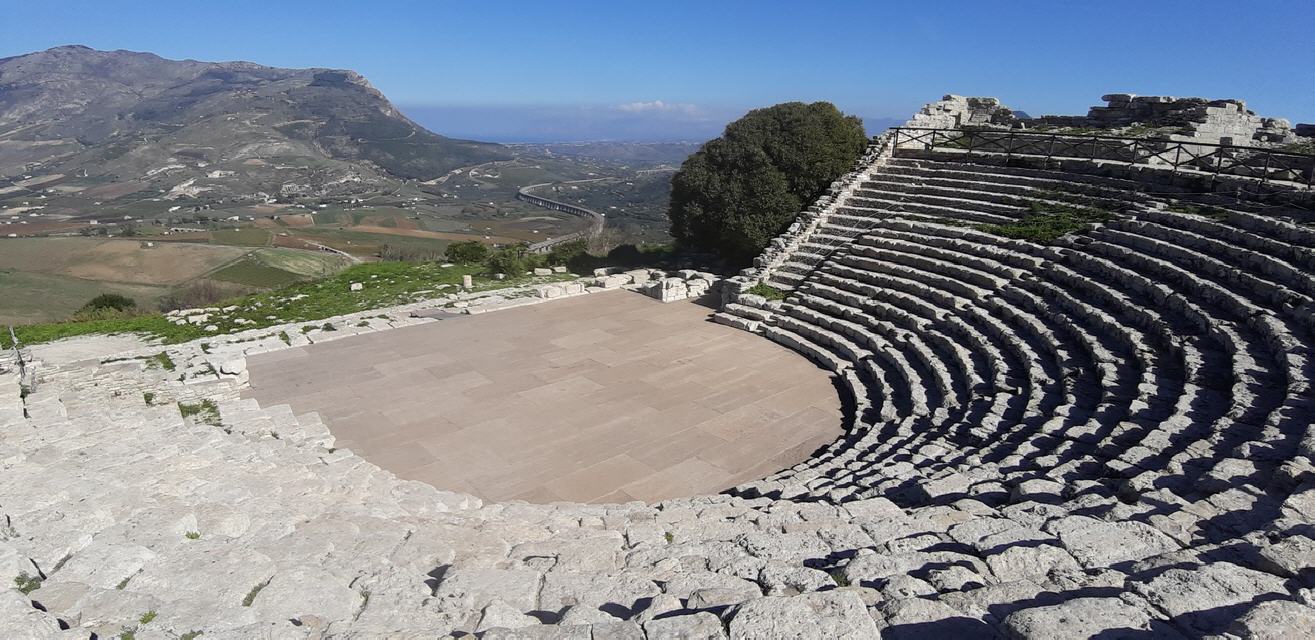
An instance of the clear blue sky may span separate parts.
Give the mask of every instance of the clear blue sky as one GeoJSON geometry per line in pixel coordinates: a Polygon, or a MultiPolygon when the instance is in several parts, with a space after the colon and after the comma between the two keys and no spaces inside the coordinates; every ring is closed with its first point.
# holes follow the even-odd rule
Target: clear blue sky
{"type": "Polygon", "coordinates": [[[905,118],[920,105],[945,93],[992,96],[1028,113],[1082,113],[1105,92],[1244,98],[1258,113],[1315,122],[1315,0],[1104,0],[881,2],[718,1],[608,2],[398,2],[266,1],[172,2],[0,0],[0,58],[65,44],[155,52],[170,59],[247,60],[274,66],[351,68],[364,74],[399,106],[439,132],[509,139],[546,129],[584,137],[607,137],[643,121],[635,136],[680,137],[680,131],[712,131],[749,108],[790,100],[828,100],[864,118],[905,118]]]}

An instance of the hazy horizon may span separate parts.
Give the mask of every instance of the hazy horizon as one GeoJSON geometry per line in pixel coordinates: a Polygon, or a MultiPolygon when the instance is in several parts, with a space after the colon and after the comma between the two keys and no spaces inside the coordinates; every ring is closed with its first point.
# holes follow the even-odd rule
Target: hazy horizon
{"type": "MultiPolygon", "coordinates": [[[[408,117],[431,130],[449,137],[507,144],[528,143],[613,142],[659,143],[676,142],[700,143],[721,135],[726,125],[744,115],[750,108],[724,108],[692,110],[649,105],[643,107],[621,108],[608,105],[409,105],[395,105],[408,117]]],[[[875,135],[891,126],[896,126],[908,118],[867,117],[840,107],[843,111],[861,117],[870,136],[875,135]]]]}

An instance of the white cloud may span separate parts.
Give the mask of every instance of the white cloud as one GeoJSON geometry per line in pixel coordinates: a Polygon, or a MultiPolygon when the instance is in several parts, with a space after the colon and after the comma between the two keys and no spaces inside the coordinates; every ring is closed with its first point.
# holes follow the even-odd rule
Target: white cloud
{"type": "Polygon", "coordinates": [[[697,114],[699,110],[696,105],[684,103],[669,103],[659,100],[646,102],[640,101],[618,105],[617,109],[624,112],[633,113],[674,113],[692,116],[697,114]]]}

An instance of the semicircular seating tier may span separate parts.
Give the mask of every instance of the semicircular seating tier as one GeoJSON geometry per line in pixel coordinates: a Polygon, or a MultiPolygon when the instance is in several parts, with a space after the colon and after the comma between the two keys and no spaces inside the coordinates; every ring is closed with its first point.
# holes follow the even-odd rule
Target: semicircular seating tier
{"type": "MultiPolygon", "coordinates": [[[[1308,209],[1202,196],[1205,205],[1119,177],[940,159],[898,157],[875,147],[855,173],[815,205],[734,286],[766,283],[787,293],[782,301],[733,292],[713,318],[793,348],[833,373],[849,407],[845,435],[798,465],[723,493],[649,505],[493,504],[402,480],[342,449],[316,418],[171,381],[176,375],[109,362],[48,369],[38,390],[22,399],[10,374],[0,413],[1,565],[26,579],[0,599],[0,627],[25,625],[54,637],[116,636],[130,627],[176,635],[203,630],[207,637],[377,637],[479,633],[484,638],[608,638],[1219,637],[1303,637],[1315,632],[1315,392],[1315,233],[1308,209]],[[220,429],[180,417],[174,406],[141,406],[148,389],[185,402],[216,398],[220,429]],[[1045,243],[1000,234],[1048,221],[1047,212],[1093,222],[1045,243]]],[[[189,344],[168,349],[183,370],[203,366],[216,346],[189,344]]],[[[282,347],[276,338],[239,346],[243,353],[282,347]]]]}

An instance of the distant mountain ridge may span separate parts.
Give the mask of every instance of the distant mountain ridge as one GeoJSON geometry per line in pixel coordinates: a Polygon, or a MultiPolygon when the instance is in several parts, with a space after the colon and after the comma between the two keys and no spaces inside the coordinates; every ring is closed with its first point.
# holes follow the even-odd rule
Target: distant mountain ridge
{"type": "Polygon", "coordinates": [[[150,53],[103,51],[72,45],[0,60],[0,176],[24,173],[60,173],[102,177],[109,181],[143,181],[170,193],[233,195],[255,192],[312,194],[374,189],[396,179],[430,180],[462,166],[509,158],[511,154],[500,145],[447,138],[431,132],[403,115],[359,73],[330,69],[282,69],[245,62],[170,61],[150,53]]]}

